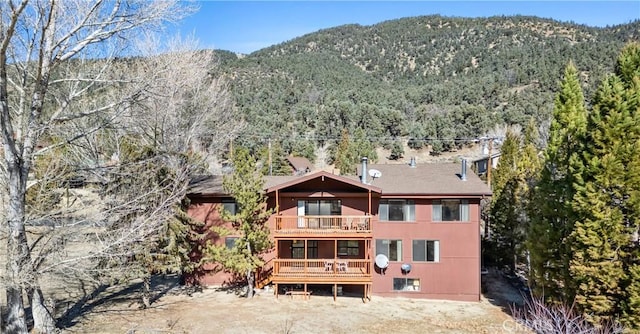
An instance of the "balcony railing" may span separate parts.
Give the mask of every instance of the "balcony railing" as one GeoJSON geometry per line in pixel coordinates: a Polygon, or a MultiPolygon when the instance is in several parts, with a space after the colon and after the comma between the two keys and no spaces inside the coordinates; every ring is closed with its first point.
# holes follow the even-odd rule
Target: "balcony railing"
{"type": "Polygon", "coordinates": [[[273,275],[274,279],[282,278],[283,279],[333,279],[336,281],[351,279],[371,279],[372,275],[372,264],[371,260],[359,259],[315,259],[311,260],[295,259],[274,259],[273,275]]]}
{"type": "Polygon", "coordinates": [[[276,216],[276,227],[275,232],[279,234],[306,234],[310,233],[319,234],[350,233],[371,233],[371,216],[344,216],[276,216]]]}

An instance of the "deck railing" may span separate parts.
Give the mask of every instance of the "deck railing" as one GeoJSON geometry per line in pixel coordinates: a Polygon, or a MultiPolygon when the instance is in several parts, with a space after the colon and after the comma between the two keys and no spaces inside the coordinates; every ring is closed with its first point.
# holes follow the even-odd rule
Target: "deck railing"
{"type": "Polygon", "coordinates": [[[291,259],[273,259],[273,273],[274,277],[298,278],[365,278],[372,276],[372,264],[371,260],[359,259],[315,259],[311,260],[291,259]]]}
{"type": "Polygon", "coordinates": [[[351,216],[336,215],[332,216],[275,216],[276,224],[275,232],[282,234],[293,234],[310,233],[323,234],[346,233],[371,233],[371,216],[351,216]]]}

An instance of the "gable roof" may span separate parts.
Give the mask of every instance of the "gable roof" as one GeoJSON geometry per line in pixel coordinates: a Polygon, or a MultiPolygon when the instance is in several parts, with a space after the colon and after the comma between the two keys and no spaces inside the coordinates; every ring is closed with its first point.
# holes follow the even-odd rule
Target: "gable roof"
{"type": "Polygon", "coordinates": [[[353,186],[364,189],[379,193],[381,192],[381,188],[368,184],[364,184],[359,181],[352,178],[337,175],[330,173],[326,171],[320,171],[315,173],[309,174],[291,179],[286,181],[282,179],[278,180],[271,180],[274,181],[280,181],[280,183],[275,183],[271,186],[266,188],[266,192],[269,193],[274,191],[279,190],[298,184],[315,179],[320,178],[327,178],[353,186]]]}
{"type": "Polygon", "coordinates": [[[289,163],[293,168],[296,171],[311,171],[312,169],[312,164],[307,158],[301,157],[288,156],[287,159],[289,163]]]}

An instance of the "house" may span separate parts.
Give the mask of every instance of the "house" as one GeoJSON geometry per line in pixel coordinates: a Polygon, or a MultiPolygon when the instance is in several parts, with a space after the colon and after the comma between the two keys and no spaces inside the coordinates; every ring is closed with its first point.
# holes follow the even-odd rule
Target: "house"
{"type": "MultiPolygon", "coordinates": [[[[358,293],[369,299],[373,295],[476,301],[480,300],[480,201],[492,195],[489,189],[475,174],[466,172],[466,161],[461,165],[452,163],[396,165],[369,165],[364,157],[358,177],[340,176],[324,171],[297,176],[266,177],[265,192],[268,197],[268,205],[276,210],[268,222],[275,245],[273,251],[265,255],[266,264],[258,274],[257,285],[273,284],[279,294],[288,289],[323,291],[333,294],[334,298],[341,293],[358,293]]],[[[195,181],[189,196],[191,203],[189,215],[210,225],[226,223],[219,219],[218,207],[223,206],[229,210],[234,210],[233,200],[221,190],[221,176],[195,181]]],[[[210,264],[200,272],[187,278],[189,282],[210,285],[224,284],[232,279],[231,275],[215,271],[215,264],[210,264]]],[[[211,234],[212,241],[233,245],[233,236],[222,238],[211,234]]]]}
{"type": "MultiPolygon", "coordinates": [[[[484,155],[477,158],[472,161],[473,165],[472,168],[477,174],[481,176],[486,174],[488,170],[489,162],[489,154],[484,155]]],[[[497,168],[499,159],[501,155],[501,152],[496,152],[491,154],[491,166],[492,170],[497,168]]]]}
{"type": "Polygon", "coordinates": [[[313,164],[306,158],[302,157],[298,157],[291,156],[287,157],[287,159],[291,168],[292,168],[292,174],[295,175],[303,175],[310,172],[313,168],[313,164]]]}

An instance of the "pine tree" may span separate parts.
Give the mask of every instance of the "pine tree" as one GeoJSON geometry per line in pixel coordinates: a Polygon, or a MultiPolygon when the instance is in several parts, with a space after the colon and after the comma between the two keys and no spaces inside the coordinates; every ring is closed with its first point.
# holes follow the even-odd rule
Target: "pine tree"
{"type": "Polygon", "coordinates": [[[576,195],[573,205],[579,216],[570,238],[572,258],[570,266],[577,305],[594,321],[610,320],[620,317],[623,322],[632,327],[640,327],[640,253],[637,235],[640,223],[640,44],[631,44],[624,49],[618,60],[615,76],[608,77],[600,86],[594,99],[594,106],[589,118],[588,135],[585,141],[585,151],[581,158],[582,170],[576,169],[579,173],[575,180],[576,195]]]}
{"type": "Polygon", "coordinates": [[[334,160],[336,166],[342,175],[352,175],[356,173],[356,168],[358,163],[362,157],[367,157],[371,163],[377,161],[377,155],[374,144],[369,140],[366,137],[365,131],[359,128],[355,130],[353,141],[351,140],[347,129],[343,129],[340,141],[335,153],[334,160]]]}
{"type": "Polygon", "coordinates": [[[508,130],[504,143],[501,149],[501,156],[492,183],[494,194],[491,209],[491,241],[495,242],[496,250],[496,260],[498,264],[508,265],[511,271],[515,271],[517,266],[525,256],[525,250],[524,243],[526,238],[529,221],[526,210],[529,206],[530,195],[529,191],[532,180],[539,170],[539,160],[537,156],[537,149],[534,144],[537,137],[535,123],[530,121],[523,139],[511,129],[508,130]]]}
{"type": "Polygon", "coordinates": [[[354,174],[356,170],[355,162],[357,162],[357,156],[355,156],[353,151],[351,147],[352,146],[349,138],[349,134],[347,128],[342,130],[341,138],[336,150],[334,158],[334,162],[336,167],[340,170],[340,174],[347,175],[354,174]]]}
{"type": "Polygon", "coordinates": [[[267,222],[274,210],[267,208],[267,198],[263,191],[264,180],[257,166],[256,161],[244,147],[234,151],[233,162],[234,172],[223,179],[223,189],[234,198],[238,208],[236,213],[232,214],[225,210],[221,210],[221,216],[223,220],[231,223],[233,229],[215,228],[214,232],[221,236],[227,235],[233,230],[239,234],[234,247],[230,249],[223,245],[208,244],[205,250],[205,260],[218,263],[226,269],[237,274],[245,275],[247,286],[246,297],[253,297],[254,272],[264,264],[261,255],[273,247],[267,222]]]}
{"type": "Polygon", "coordinates": [[[554,107],[547,146],[544,152],[544,161],[539,182],[534,190],[530,214],[531,219],[528,242],[531,263],[530,278],[534,285],[534,292],[551,300],[572,300],[570,289],[565,283],[570,282],[569,263],[570,255],[566,245],[567,239],[572,230],[575,217],[571,203],[574,193],[573,187],[574,175],[572,164],[582,149],[583,138],[586,132],[587,115],[584,98],[575,66],[570,62],[565,69],[564,76],[554,103],[554,107]]]}

